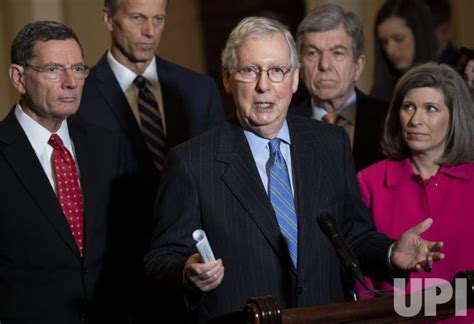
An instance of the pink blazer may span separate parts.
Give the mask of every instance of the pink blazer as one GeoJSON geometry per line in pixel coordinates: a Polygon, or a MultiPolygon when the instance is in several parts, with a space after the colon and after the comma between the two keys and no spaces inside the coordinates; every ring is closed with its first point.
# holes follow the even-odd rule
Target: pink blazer
{"type": "MultiPolygon", "coordinates": [[[[426,182],[414,172],[409,158],[401,161],[385,160],[377,163],[359,172],[357,177],[364,202],[373,213],[377,229],[394,239],[398,239],[403,232],[429,217],[433,218],[434,222],[430,229],[421,235],[424,239],[444,242],[443,251],[446,259],[435,263],[431,273],[420,272],[412,274],[411,278],[440,278],[451,281],[455,274],[462,270],[474,270],[474,163],[469,163],[452,166],[442,166],[437,173],[426,182]]],[[[375,287],[379,289],[392,289],[388,284],[374,283],[375,287]]]]}

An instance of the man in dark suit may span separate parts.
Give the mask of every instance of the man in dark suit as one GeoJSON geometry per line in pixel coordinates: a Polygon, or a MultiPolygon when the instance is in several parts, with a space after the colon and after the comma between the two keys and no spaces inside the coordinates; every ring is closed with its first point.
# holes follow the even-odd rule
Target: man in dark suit
{"type": "Polygon", "coordinates": [[[301,76],[310,94],[310,98],[291,108],[290,113],[296,114],[336,124],[345,128],[348,133],[351,143],[356,171],[383,159],[380,145],[384,119],[388,108],[388,104],[380,100],[366,95],[354,86],[363,72],[365,66],[363,27],[358,17],[353,12],[346,12],[340,7],[336,5],[326,5],[311,11],[300,23],[297,34],[297,43],[301,58],[302,70],[301,76]]]}
{"type": "Polygon", "coordinates": [[[157,197],[154,228],[151,250],[145,258],[147,273],[170,298],[185,299],[190,310],[195,312],[200,322],[223,314],[242,310],[248,297],[272,294],[283,308],[304,306],[343,301],[343,291],[336,252],[318,226],[318,218],[324,211],[333,215],[343,235],[357,255],[366,274],[381,278],[390,278],[388,257],[395,269],[412,270],[423,265],[429,267],[442,254],[427,252],[438,250],[441,244],[424,241],[418,235],[431,225],[428,220],[407,232],[394,246],[390,255],[391,240],[375,231],[371,216],[361,201],[354,173],[347,135],[343,129],[297,116],[286,118],[291,97],[298,85],[299,62],[292,36],[286,28],[276,21],[265,18],[250,17],[241,21],[232,32],[222,55],[225,90],[232,95],[236,106],[236,118],[173,149],[169,153],[157,197]],[[195,249],[192,234],[197,228],[205,231],[217,260],[204,263],[195,249]]]}
{"type": "Polygon", "coordinates": [[[212,79],[162,59],[155,55],[157,51],[165,23],[168,0],[137,1],[125,0],[104,0],[103,21],[111,34],[112,46],[91,70],[90,74],[86,81],[79,113],[82,118],[92,123],[111,129],[120,131],[126,140],[127,156],[135,166],[135,170],[148,179],[152,178],[155,185],[158,181],[160,168],[156,168],[144,134],[143,117],[140,112],[138,103],[139,89],[134,81],[137,76],[145,76],[149,88],[157,103],[165,138],[165,150],[211,128],[224,120],[224,112],[216,84],[212,79]]]}
{"type": "Polygon", "coordinates": [[[59,323],[63,324],[100,323],[105,319],[120,323],[125,319],[127,310],[120,285],[128,279],[118,266],[107,262],[114,255],[121,255],[111,247],[111,239],[109,211],[113,209],[113,183],[120,173],[120,148],[119,137],[105,130],[85,124],[73,116],[78,109],[83,85],[89,69],[84,65],[81,45],[73,31],[60,23],[43,21],[26,25],[12,43],[12,63],[9,69],[10,80],[20,95],[20,99],[0,125],[0,195],[2,199],[0,206],[0,322],[5,323],[59,323]]]}
{"type": "MultiPolygon", "coordinates": [[[[128,235],[129,241],[129,251],[136,254],[135,266],[145,279],[142,259],[149,245],[150,233],[150,220],[164,157],[169,148],[211,128],[224,120],[224,112],[215,82],[210,78],[164,60],[155,55],[157,51],[165,24],[168,0],[150,0],[144,1],[122,0],[104,0],[103,20],[111,35],[111,47],[92,69],[84,85],[83,96],[78,114],[88,122],[119,132],[124,142],[124,154],[126,161],[126,176],[122,180],[123,187],[129,190],[127,196],[128,206],[120,213],[130,215],[128,235]],[[145,77],[149,96],[148,103],[155,102],[150,111],[142,111],[144,105],[140,104],[140,88],[137,79],[145,77]]],[[[148,309],[154,313],[158,303],[145,293],[149,283],[135,284],[137,307],[141,309],[148,309]]],[[[148,319],[155,315],[140,309],[138,317],[148,319]]]]}

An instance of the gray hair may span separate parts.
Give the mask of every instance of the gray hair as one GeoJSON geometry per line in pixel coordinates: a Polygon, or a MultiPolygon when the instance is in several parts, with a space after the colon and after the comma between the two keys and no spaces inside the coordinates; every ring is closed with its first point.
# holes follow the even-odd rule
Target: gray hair
{"type": "Polygon", "coordinates": [[[81,49],[81,54],[83,55],[82,47],[77,36],[72,29],[58,22],[50,21],[38,21],[25,25],[23,28],[16,36],[11,45],[11,64],[25,65],[30,63],[30,62],[36,55],[34,50],[37,42],[41,41],[44,42],[51,40],[61,40],[74,39],[81,49]]]}
{"type": "Polygon", "coordinates": [[[290,51],[289,63],[292,69],[299,68],[299,61],[295,43],[291,34],[287,28],[279,22],[272,19],[261,17],[247,17],[240,21],[238,25],[233,30],[227,39],[226,46],[221,55],[222,66],[223,72],[234,72],[238,65],[237,50],[246,40],[251,38],[274,33],[280,33],[284,36],[290,51]]]}
{"type": "Polygon", "coordinates": [[[301,47],[304,34],[314,32],[323,32],[335,29],[342,24],[346,33],[352,38],[352,47],[354,62],[364,53],[364,40],[363,27],[359,18],[355,13],[348,11],[337,5],[329,4],[317,8],[309,12],[299,25],[297,32],[297,42],[298,50],[301,51],[301,47]]]}
{"type": "Polygon", "coordinates": [[[409,91],[413,89],[425,87],[437,89],[444,95],[444,102],[449,111],[450,118],[445,150],[439,161],[435,162],[442,164],[452,165],[474,161],[474,104],[471,98],[467,85],[460,75],[452,68],[446,64],[430,63],[426,63],[412,68],[401,77],[395,88],[393,97],[385,123],[382,147],[386,155],[391,159],[399,160],[410,156],[411,152],[403,138],[399,116],[400,109],[404,99],[409,91]]]}

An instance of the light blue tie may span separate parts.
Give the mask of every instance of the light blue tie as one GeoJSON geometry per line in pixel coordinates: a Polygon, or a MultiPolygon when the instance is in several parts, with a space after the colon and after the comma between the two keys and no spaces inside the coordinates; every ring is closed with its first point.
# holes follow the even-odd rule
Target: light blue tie
{"type": "Polygon", "coordinates": [[[284,158],[280,151],[280,139],[276,138],[269,141],[270,156],[268,163],[269,180],[268,193],[275,212],[278,223],[283,236],[285,238],[293,265],[297,268],[297,240],[298,236],[297,227],[297,219],[287,166],[284,158]]]}

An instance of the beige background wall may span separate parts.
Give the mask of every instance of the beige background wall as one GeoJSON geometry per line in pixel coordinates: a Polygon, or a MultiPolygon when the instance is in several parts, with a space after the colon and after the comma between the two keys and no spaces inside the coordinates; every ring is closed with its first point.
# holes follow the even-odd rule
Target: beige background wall
{"type": "MultiPolygon", "coordinates": [[[[105,51],[109,43],[109,38],[101,19],[102,0],[0,0],[0,119],[6,114],[17,98],[16,93],[10,85],[8,74],[8,66],[10,62],[9,53],[11,41],[16,34],[26,23],[36,20],[58,20],[73,28],[81,39],[85,52],[86,64],[93,65],[105,51]]],[[[172,0],[169,7],[166,27],[159,50],[161,56],[182,65],[203,73],[206,71],[202,38],[202,32],[198,0],[172,0]]],[[[371,85],[372,65],[371,59],[373,36],[373,19],[383,0],[306,0],[306,6],[307,10],[325,3],[336,3],[358,14],[363,21],[365,30],[367,64],[365,72],[359,86],[364,90],[369,90],[371,85]]],[[[474,1],[468,0],[452,0],[453,10],[455,39],[457,44],[462,44],[474,48],[474,22],[471,17],[474,10],[474,1]]],[[[235,5],[232,1],[228,5],[235,5]]]]}
{"type": "MultiPolygon", "coordinates": [[[[101,11],[103,4],[103,0],[0,0],[0,118],[3,118],[17,99],[17,94],[10,84],[8,76],[8,67],[10,63],[10,45],[17,32],[27,23],[37,20],[56,20],[64,23],[75,30],[84,48],[86,65],[93,65],[102,56],[109,45],[109,36],[102,22],[101,11]]],[[[186,66],[194,70],[205,73],[206,69],[205,65],[199,7],[199,0],[171,0],[169,6],[165,32],[162,38],[159,50],[161,56],[175,62],[186,66]]]]}

